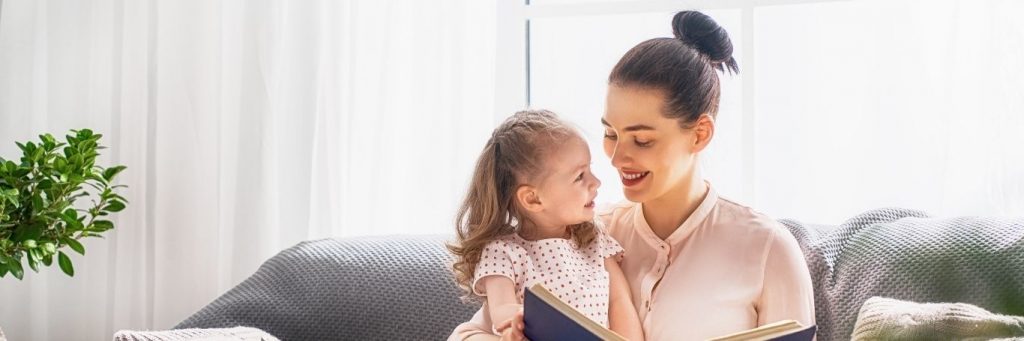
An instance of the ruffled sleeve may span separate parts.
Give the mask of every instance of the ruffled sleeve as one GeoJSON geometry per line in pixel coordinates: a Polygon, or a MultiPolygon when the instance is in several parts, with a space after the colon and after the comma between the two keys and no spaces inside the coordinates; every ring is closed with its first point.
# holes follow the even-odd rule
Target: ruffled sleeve
{"type": "Polygon", "coordinates": [[[615,261],[621,261],[624,251],[621,245],[613,238],[610,235],[602,224],[597,224],[595,227],[597,234],[594,243],[597,253],[600,258],[604,259],[610,257],[615,257],[615,261]]]}
{"type": "Polygon", "coordinates": [[[483,287],[478,285],[479,280],[485,277],[492,276],[501,276],[509,278],[515,283],[516,281],[515,270],[510,252],[511,245],[504,241],[490,241],[484,248],[480,261],[477,265],[474,274],[472,286],[475,295],[486,296],[486,293],[483,287]]]}

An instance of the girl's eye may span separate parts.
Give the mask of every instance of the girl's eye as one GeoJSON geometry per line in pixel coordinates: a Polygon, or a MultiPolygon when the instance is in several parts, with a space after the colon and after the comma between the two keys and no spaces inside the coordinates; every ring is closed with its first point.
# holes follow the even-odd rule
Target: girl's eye
{"type": "Polygon", "coordinates": [[[605,140],[606,139],[613,140],[613,141],[617,139],[617,136],[613,134],[610,134],[606,132],[604,135],[605,140]]]}
{"type": "Polygon", "coordinates": [[[582,180],[584,175],[582,172],[581,172],[574,181],[574,182],[578,182],[582,180]]]}
{"type": "Polygon", "coordinates": [[[638,147],[646,147],[650,146],[653,141],[642,141],[634,139],[635,143],[638,147]]]}

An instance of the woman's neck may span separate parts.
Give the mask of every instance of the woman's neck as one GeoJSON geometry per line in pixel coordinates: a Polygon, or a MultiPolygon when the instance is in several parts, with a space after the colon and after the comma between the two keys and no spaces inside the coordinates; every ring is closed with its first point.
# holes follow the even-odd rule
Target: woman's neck
{"type": "Polygon", "coordinates": [[[654,233],[663,240],[667,238],[681,226],[699,206],[707,195],[708,187],[701,176],[692,176],[689,181],[681,181],[679,185],[657,198],[643,203],[642,209],[646,221],[654,233]]]}

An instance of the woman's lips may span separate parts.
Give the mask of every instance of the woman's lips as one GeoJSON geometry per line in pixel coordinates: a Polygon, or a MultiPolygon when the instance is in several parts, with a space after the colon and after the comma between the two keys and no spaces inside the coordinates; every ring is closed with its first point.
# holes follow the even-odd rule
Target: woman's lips
{"type": "Polygon", "coordinates": [[[650,173],[649,171],[637,172],[633,172],[621,171],[620,176],[622,183],[625,187],[630,187],[635,186],[643,182],[650,173]]]}

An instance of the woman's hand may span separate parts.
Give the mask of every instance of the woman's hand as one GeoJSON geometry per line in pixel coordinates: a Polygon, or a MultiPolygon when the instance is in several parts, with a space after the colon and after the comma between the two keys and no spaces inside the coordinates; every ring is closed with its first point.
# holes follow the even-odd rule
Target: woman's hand
{"type": "Polygon", "coordinates": [[[527,340],[523,332],[524,326],[522,309],[521,309],[513,315],[513,317],[497,325],[496,329],[501,335],[501,341],[518,341],[527,340]]]}

